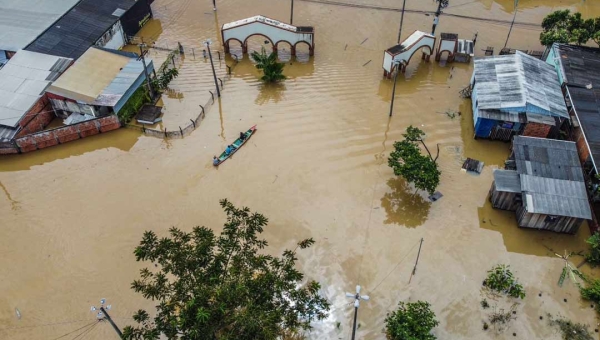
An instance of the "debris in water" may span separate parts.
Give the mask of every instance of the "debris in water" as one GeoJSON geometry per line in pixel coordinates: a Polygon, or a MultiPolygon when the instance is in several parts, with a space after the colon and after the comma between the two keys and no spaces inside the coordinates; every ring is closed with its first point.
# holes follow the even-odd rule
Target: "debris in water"
{"type": "Polygon", "coordinates": [[[438,200],[442,197],[443,197],[443,194],[438,191],[436,191],[433,195],[429,196],[429,199],[433,202],[437,201],[438,200]]]}
{"type": "Polygon", "coordinates": [[[15,308],[15,311],[17,319],[19,319],[20,321],[21,317],[21,313],[19,309],[17,308],[15,308]]]}
{"type": "Polygon", "coordinates": [[[467,171],[474,172],[475,172],[479,174],[481,173],[484,165],[484,162],[469,158],[467,158],[463,164],[461,168],[467,171]]]}
{"type": "Polygon", "coordinates": [[[364,64],[363,63],[363,67],[370,63],[372,61],[370,60],[364,64]]]}
{"type": "Polygon", "coordinates": [[[369,39],[370,38],[367,38],[363,40],[360,45],[361,45],[369,39]]]}
{"type": "Polygon", "coordinates": [[[346,44],[344,50],[346,50],[348,45],[349,44],[346,44]]]}

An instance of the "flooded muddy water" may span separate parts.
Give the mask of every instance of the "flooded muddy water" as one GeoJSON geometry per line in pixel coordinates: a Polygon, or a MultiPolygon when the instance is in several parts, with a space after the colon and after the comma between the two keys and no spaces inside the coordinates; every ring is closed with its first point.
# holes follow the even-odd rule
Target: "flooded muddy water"
{"type": "MultiPolygon", "coordinates": [[[[129,288],[140,267],[132,253],[145,229],[164,235],[172,225],[189,231],[197,224],[219,229],[225,219],[217,201],[223,197],[269,216],[270,224],[264,234],[270,245],[269,252],[279,253],[303,238],[313,237],[318,243],[300,255],[299,267],[311,278],[319,281],[332,304],[331,316],[306,336],[310,339],[349,339],[353,309],[344,293],[360,283],[371,300],[360,305],[358,339],[383,339],[383,317],[401,301],[428,300],[441,324],[434,330],[439,339],[515,339],[560,339],[559,335],[538,317],[547,313],[557,314],[595,326],[598,318],[588,304],[581,303],[576,286],[567,280],[562,288],[556,285],[564,262],[553,254],[582,250],[589,232],[585,226],[574,236],[519,230],[512,214],[491,210],[487,198],[494,168],[501,167],[509,152],[509,144],[474,140],[469,100],[460,99],[458,92],[468,84],[473,65],[420,60],[416,54],[404,75],[398,78],[393,117],[388,117],[393,81],[382,78],[381,52],[396,43],[399,1],[343,0],[355,7],[296,0],[294,24],[316,26],[316,56],[307,58],[307,51],[286,63],[287,80],[278,85],[262,85],[247,55],[238,63],[229,55],[220,64],[233,66],[231,78],[224,85],[223,97],[212,105],[198,129],[185,139],[161,140],[124,129],[29,154],[0,158],[0,339],[53,339],[95,321],[89,307],[106,297],[113,307],[111,314],[121,328],[132,322],[131,315],[138,309],[153,306],[129,288]],[[425,131],[428,146],[440,145],[441,199],[432,203],[397,177],[386,164],[388,154],[407,126],[412,124],[425,131]],[[480,308],[481,284],[487,270],[497,263],[510,264],[529,296],[516,307],[517,316],[503,333],[481,330],[487,313],[480,308]],[[246,147],[216,170],[210,160],[242,131],[257,123],[258,130],[246,147]],[[476,176],[459,171],[466,156],[485,161],[483,174],[476,176]],[[421,237],[424,241],[415,277],[410,278],[421,237]],[[451,119],[445,112],[461,112],[451,119]]],[[[182,0],[156,0],[153,5],[156,19],[141,33],[160,46],[181,44],[187,48],[201,49],[204,39],[213,39],[215,50],[220,49],[220,24],[259,14],[285,21],[289,18],[289,3],[272,0],[255,1],[219,0],[216,15],[210,1],[182,0]]],[[[178,113],[197,111],[212,83],[204,59],[186,55],[181,75],[173,84],[181,95],[166,99],[165,124],[178,124],[178,113]]],[[[506,39],[508,24],[443,15],[436,32],[455,32],[465,39],[479,32],[476,54],[488,45],[500,50],[506,39]]],[[[580,11],[587,17],[600,15],[600,3],[589,0],[521,0],[516,22],[539,22],[552,9],[567,8],[580,11]]],[[[512,0],[453,0],[445,13],[512,21],[512,0]]],[[[539,27],[516,25],[508,44],[511,48],[539,50],[539,27]]],[[[404,16],[403,38],[418,29],[429,31],[433,17],[411,12],[404,16]]],[[[108,324],[99,324],[86,339],[118,339],[108,324]]],[[[434,12],[435,2],[407,0],[407,9],[434,12]]],[[[259,48],[262,39],[254,39],[250,44],[259,48]]]]}

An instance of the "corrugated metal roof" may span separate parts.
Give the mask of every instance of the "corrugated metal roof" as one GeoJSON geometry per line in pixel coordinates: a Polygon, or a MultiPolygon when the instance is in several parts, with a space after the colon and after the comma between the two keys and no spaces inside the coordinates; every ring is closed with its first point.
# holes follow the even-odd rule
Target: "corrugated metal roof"
{"type": "Polygon", "coordinates": [[[33,41],[63,15],[70,10],[80,0],[0,0],[0,50],[17,51],[24,48],[33,41]]]}
{"type": "MultiPolygon", "coordinates": [[[[119,73],[94,101],[94,105],[109,106],[115,106],[127,91],[144,72],[143,63],[135,59],[131,59],[127,65],[123,67],[119,73]]],[[[151,72],[150,68],[149,72],[151,72]]]]}
{"type": "Polygon", "coordinates": [[[496,169],[493,174],[496,188],[497,191],[509,192],[520,193],[521,191],[521,187],[520,176],[517,172],[512,170],[508,170],[496,169]]]}
{"type": "Polygon", "coordinates": [[[513,140],[513,150],[518,173],[542,177],[581,182],[584,181],[583,174],[579,160],[576,144],[573,142],[531,137],[515,136],[513,140]]]}
{"type": "Polygon", "coordinates": [[[582,87],[591,84],[596,88],[600,88],[600,49],[591,47],[560,44],[554,44],[552,48],[555,50],[555,53],[559,60],[563,71],[564,82],[570,85],[578,85],[582,87]]]}
{"type": "Polygon", "coordinates": [[[26,48],[28,50],[77,59],[92,45],[120,19],[113,14],[119,8],[126,12],[135,4],[135,0],[82,0],[51,27],[26,48]]]}
{"type": "Polygon", "coordinates": [[[586,141],[589,146],[592,159],[596,170],[600,165],[600,89],[591,88],[591,89],[571,86],[567,86],[571,97],[571,101],[575,109],[578,120],[586,141]]]}
{"type": "MultiPolygon", "coordinates": [[[[92,105],[114,106],[124,94],[144,72],[143,63],[135,58],[126,57],[122,53],[118,53],[109,50],[92,47],[83,55],[56,81],[48,88],[47,92],[92,105]]],[[[152,61],[147,59],[147,63],[152,71],[152,61]]]]}
{"type": "Polygon", "coordinates": [[[494,56],[475,59],[474,71],[475,85],[477,93],[477,108],[482,109],[521,112],[530,112],[567,118],[568,116],[558,78],[554,67],[542,61],[518,51],[513,55],[494,56]]]}
{"type": "Polygon", "coordinates": [[[531,175],[522,174],[520,177],[521,183],[521,187],[523,194],[526,198],[526,207],[528,212],[533,213],[564,216],[587,219],[591,219],[591,211],[588,202],[587,194],[584,182],[576,182],[574,181],[540,177],[531,175]]]}
{"type": "Polygon", "coordinates": [[[71,59],[52,56],[21,50],[16,53],[3,68],[0,69],[0,125],[15,127],[21,119],[43,94],[48,85],[60,74],[66,70],[72,61],[71,59]]]}
{"type": "Polygon", "coordinates": [[[125,67],[131,60],[130,58],[93,47],[91,47],[58,79],[47,89],[47,92],[89,104],[93,104],[96,99],[102,92],[118,75],[121,69],[125,67]]]}

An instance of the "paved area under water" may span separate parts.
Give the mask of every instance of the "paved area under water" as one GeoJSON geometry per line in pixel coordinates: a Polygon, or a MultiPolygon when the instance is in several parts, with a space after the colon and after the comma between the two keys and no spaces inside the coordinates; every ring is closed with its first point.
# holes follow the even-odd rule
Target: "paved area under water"
{"type": "MultiPolygon", "coordinates": [[[[568,280],[561,289],[557,284],[564,262],[553,254],[585,249],[584,239],[590,235],[585,225],[575,237],[517,229],[513,214],[492,210],[487,200],[493,169],[501,166],[509,151],[507,144],[473,140],[470,103],[457,95],[470,79],[472,64],[423,62],[416,56],[398,82],[393,118],[388,117],[392,82],[382,78],[381,52],[396,42],[399,12],[363,6],[399,8],[400,1],[345,0],[364,7],[351,7],[296,0],[294,24],[316,26],[316,55],[311,59],[299,48],[303,62],[291,60],[284,70],[289,79],[277,86],[262,86],[247,56],[236,66],[220,100],[210,109],[200,127],[185,139],[160,140],[125,129],[25,155],[0,158],[0,339],[53,339],[95,321],[89,307],[106,297],[113,306],[112,314],[119,327],[131,323],[134,310],[153,306],[129,288],[141,267],[132,254],[145,229],[164,235],[171,225],[187,230],[198,224],[219,229],[225,218],[217,202],[222,197],[265,214],[271,221],[263,236],[270,242],[269,252],[279,253],[304,238],[313,237],[318,243],[300,255],[299,267],[311,278],[319,281],[332,304],[331,318],[317,324],[309,339],[349,339],[353,308],[343,294],[359,283],[372,300],[360,306],[358,339],[383,339],[383,317],[401,300],[428,300],[441,321],[434,333],[441,339],[560,339],[559,335],[538,317],[552,312],[596,327],[597,318],[590,305],[581,301],[575,285],[568,280]],[[429,146],[440,145],[442,199],[432,204],[394,176],[386,161],[393,143],[411,123],[426,131],[429,146]],[[481,329],[488,312],[481,309],[481,283],[488,269],[497,263],[508,263],[527,290],[527,299],[518,303],[516,317],[504,332],[481,329]],[[210,160],[242,131],[257,123],[259,131],[239,153],[216,170],[210,160]],[[482,175],[474,176],[460,172],[461,160],[469,156],[486,162],[482,175]],[[425,239],[416,275],[409,281],[421,237],[425,239]],[[452,120],[446,110],[462,113],[452,120]]],[[[218,48],[217,28],[225,22],[260,14],[287,22],[290,8],[285,1],[220,0],[216,17],[210,1],[182,0],[156,0],[153,6],[156,18],[146,30],[158,44],[182,44],[188,48],[201,48],[201,41],[211,37],[218,48]]],[[[478,31],[477,54],[486,46],[502,47],[508,31],[508,24],[443,16],[436,32],[455,32],[468,39],[478,31]]],[[[581,11],[585,17],[600,16],[600,3],[589,0],[555,1],[521,0],[517,22],[538,22],[553,9],[566,8],[581,11]]],[[[511,21],[513,0],[452,0],[447,13],[511,21]]],[[[210,83],[203,63],[188,64],[199,69],[195,76],[183,76],[177,86],[182,95],[165,104],[191,110],[207,100],[206,93],[194,90],[210,83]]],[[[539,28],[520,24],[514,28],[508,46],[521,49],[542,49],[538,42],[539,28]]],[[[433,17],[409,12],[404,17],[403,37],[417,29],[429,31],[433,17]]],[[[118,339],[108,324],[101,324],[87,335],[87,339],[118,339]]],[[[433,1],[407,1],[407,9],[435,11],[433,1]]],[[[261,48],[264,39],[251,38],[251,49],[261,48]]]]}

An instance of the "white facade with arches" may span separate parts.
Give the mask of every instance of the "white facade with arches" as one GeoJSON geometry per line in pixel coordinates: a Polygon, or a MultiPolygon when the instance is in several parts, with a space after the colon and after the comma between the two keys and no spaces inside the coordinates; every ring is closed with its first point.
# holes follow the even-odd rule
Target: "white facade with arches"
{"type": "Polygon", "coordinates": [[[249,38],[256,35],[263,36],[270,41],[274,52],[276,52],[278,44],[282,42],[288,43],[291,48],[292,55],[295,55],[296,45],[302,43],[309,45],[310,56],[314,54],[314,28],[309,26],[293,26],[260,15],[228,23],[223,25],[221,31],[225,52],[229,52],[229,44],[231,40],[235,40],[241,43],[243,53],[247,53],[247,42],[249,38]]]}

